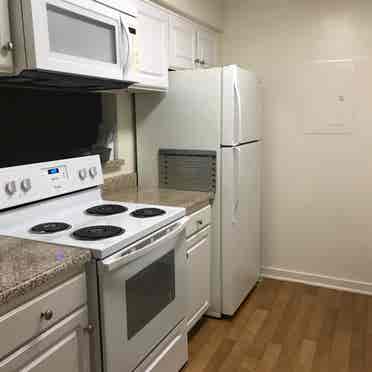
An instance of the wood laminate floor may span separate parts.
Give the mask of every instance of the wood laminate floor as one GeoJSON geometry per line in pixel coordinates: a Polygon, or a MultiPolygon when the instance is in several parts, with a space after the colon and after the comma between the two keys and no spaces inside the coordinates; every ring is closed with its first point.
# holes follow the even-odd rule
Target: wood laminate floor
{"type": "Polygon", "coordinates": [[[189,362],[182,372],[314,372],[372,372],[372,297],[368,296],[292,283],[265,279],[255,290],[241,307],[234,318],[219,320],[208,318],[201,321],[191,333],[189,339],[189,362]]]}

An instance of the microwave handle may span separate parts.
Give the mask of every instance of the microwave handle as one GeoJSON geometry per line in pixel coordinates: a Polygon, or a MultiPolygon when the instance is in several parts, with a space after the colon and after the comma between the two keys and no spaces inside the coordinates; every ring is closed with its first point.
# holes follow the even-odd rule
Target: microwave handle
{"type": "Polygon", "coordinates": [[[131,45],[130,40],[129,33],[124,21],[123,17],[121,15],[120,20],[122,32],[122,39],[123,37],[121,44],[121,52],[123,60],[122,62],[123,64],[122,66],[123,74],[125,74],[125,70],[127,66],[129,61],[129,57],[131,53],[131,45]],[[125,56],[125,49],[123,44],[125,39],[126,39],[128,48],[127,47],[127,52],[125,56]]]}
{"type": "MultiPolygon", "coordinates": [[[[145,238],[144,241],[149,241],[148,245],[142,246],[143,242],[136,243],[125,249],[130,252],[128,253],[117,254],[101,262],[104,271],[109,272],[116,270],[134,260],[144,255],[149,253],[151,251],[159,248],[159,246],[165,243],[173,238],[179,234],[184,230],[189,219],[188,217],[184,217],[179,221],[174,224],[163,229],[164,230],[170,230],[170,232],[158,239],[152,242],[151,238],[145,238]],[[131,253],[132,249],[134,251],[131,253]],[[141,247],[137,249],[137,247],[141,247]]],[[[153,235],[156,236],[156,233],[153,235]]]]}

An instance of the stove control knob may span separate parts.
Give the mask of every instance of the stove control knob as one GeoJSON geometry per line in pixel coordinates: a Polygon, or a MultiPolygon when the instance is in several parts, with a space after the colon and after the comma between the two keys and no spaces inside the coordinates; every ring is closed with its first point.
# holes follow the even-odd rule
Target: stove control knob
{"type": "Polygon", "coordinates": [[[14,181],[12,181],[5,184],[5,190],[8,195],[11,196],[16,192],[16,182],[14,181]]]}
{"type": "Polygon", "coordinates": [[[30,178],[28,178],[21,181],[21,187],[24,192],[27,192],[31,190],[32,186],[30,178]]]}
{"type": "Polygon", "coordinates": [[[92,167],[89,169],[89,173],[92,178],[96,177],[97,175],[97,169],[94,165],[94,167],[92,167]]]}
{"type": "Polygon", "coordinates": [[[81,180],[85,180],[87,176],[87,170],[84,168],[83,168],[79,170],[79,177],[81,180]]]}

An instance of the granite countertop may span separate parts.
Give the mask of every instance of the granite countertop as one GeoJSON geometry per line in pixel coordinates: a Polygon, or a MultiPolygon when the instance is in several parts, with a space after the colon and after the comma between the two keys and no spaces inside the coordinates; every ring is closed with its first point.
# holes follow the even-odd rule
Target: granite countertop
{"type": "Polygon", "coordinates": [[[105,189],[103,192],[103,198],[107,200],[122,202],[129,202],[160,205],[186,208],[187,216],[202,208],[210,204],[210,196],[208,192],[185,191],[169,189],[150,188],[148,189],[139,189],[135,188],[123,189],[114,188],[112,189],[105,189]]]}
{"type": "Polygon", "coordinates": [[[8,304],[11,301],[30,292],[55,279],[60,275],[81,267],[91,259],[90,251],[86,250],[61,246],[14,238],[0,236],[0,306],[8,304]]]}

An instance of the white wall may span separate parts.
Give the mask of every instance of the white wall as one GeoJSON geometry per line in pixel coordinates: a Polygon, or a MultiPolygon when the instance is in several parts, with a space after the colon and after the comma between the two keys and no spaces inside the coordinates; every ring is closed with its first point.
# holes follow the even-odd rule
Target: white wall
{"type": "MultiPolygon", "coordinates": [[[[222,54],[224,63],[235,63],[254,69],[261,75],[264,85],[264,158],[263,191],[263,263],[269,274],[297,276],[287,271],[296,271],[348,279],[346,283],[316,277],[312,280],[370,290],[371,286],[351,281],[372,282],[372,43],[372,1],[366,0],[226,0],[222,54]],[[330,83],[327,74],[312,72],[311,63],[316,60],[350,59],[356,66],[352,83],[344,89],[337,88],[345,94],[352,118],[349,122],[352,134],[305,135],[305,125],[317,127],[323,114],[337,117],[335,105],[330,98],[318,100],[326,94],[330,83]],[[286,270],[281,272],[272,269],[286,270]]],[[[329,67],[329,76],[336,67],[329,67]]],[[[341,75],[340,84],[346,83],[341,75]]]]}
{"type": "Polygon", "coordinates": [[[198,21],[206,24],[218,29],[222,29],[222,0],[153,0],[156,2],[178,12],[180,12],[187,16],[191,17],[198,21]]]}

